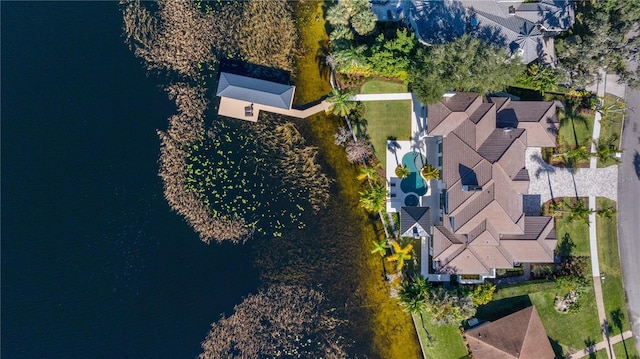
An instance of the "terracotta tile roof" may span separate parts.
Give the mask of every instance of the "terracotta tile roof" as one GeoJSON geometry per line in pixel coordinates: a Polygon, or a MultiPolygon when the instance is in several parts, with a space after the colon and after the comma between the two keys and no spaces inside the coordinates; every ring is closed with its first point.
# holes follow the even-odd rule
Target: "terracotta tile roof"
{"type": "Polygon", "coordinates": [[[511,102],[510,98],[506,97],[490,97],[489,100],[491,103],[495,103],[496,105],[496,111],[500,111],[501,110],[503,106],[507,105],[511,102]]]}
{"type": "Polygon", "coordinates": [[[480,106],[482,102],[482,98],[477,95],[477,93],[465,92],[457,92],[454,96],[445,98],[442,103],[453,112],[465,112],[470,115],[480,106]]]}
{"type": "Polygon", "coordinates": [[[554,353],[535,306],[531,306],[490,323],[468,330],[466,334],[471,353],[475,359],[485,359],[514,358],[521,359],[551,359],[555,357],[554,353]]]}
{"type": "Polygon", "coordinates": [[[524,129],[517,128],[508,130],[500,129],[495,129],[483,144],[478,149],[478,154],[479,154],[490,162],[493,163],[499,160],[507,151],[511,145],[525,133],[524,129]]]}
{"type": "Polygon", "coordinates": [[[433,245],[433,255],[434,261],[440,261],[447,262],[456,256],[465,248],[465,240],[456,236],[441,226],[434,226],[433,245]]]}
{"type": "MultiPolygon", "coordinates": [[[[524,168],[526,147],[530,145],[528,129],[523,127],[506,131],[496,128],[498,108],[503,120],[512,114],[516,125],[534,125],[539,127],[538,122],[527,121],[519,123],[517,116],[528,107],[506,99],[489,98],[483,103],[482,98],[474,94],[461,93],[429,107],[428,127],[431,135],[443,135],[443,154],[442,175],[445,192],[443,226],[436,226],[433,238],[434,262],[439,270],[461,274],[488,274],[491,268],[511,268],[514,261],[525,262],[552,262],[556,241],[552,220],[527,219],[523,211],[523,194],[527,193],[529,182],[528,172],[524,168]]],[[[555,107],[544,103],[530,106],[535,116],[548,117],[555,114],[555,107]]]]}
{"type": "Polygon", "coordinates": [[[444,263],[438,266],[437,270],[445,273],[468,274],[488,273],[491,268],[486,267],[483,263],[468,247],[459,254],[445,264],[444,263]]]}
{"type": "Polygon", "coordinates": [[[475,245],[468,247],[474,254],[483,264],[487,268],[513,268],[513,262],[510,258],[508,259],[498,248],[498,246],[482,245],[475,245]]]}

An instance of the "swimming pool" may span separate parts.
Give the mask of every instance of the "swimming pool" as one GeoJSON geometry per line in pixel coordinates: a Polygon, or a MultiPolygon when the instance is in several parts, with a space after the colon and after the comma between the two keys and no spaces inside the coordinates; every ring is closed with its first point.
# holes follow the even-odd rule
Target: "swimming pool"
{"type": "Polygon", "coordinates": [[[402,164],[406,166],[411,172],[407,178],[402,179],[400,184],[401,190],[405,193],[414,193],[421,197],[427,193],[427,185],[420,175],[419,170],[427,163],[425,157],[419,153],[413,151],[406,154],[402,157],[402,164]]]}

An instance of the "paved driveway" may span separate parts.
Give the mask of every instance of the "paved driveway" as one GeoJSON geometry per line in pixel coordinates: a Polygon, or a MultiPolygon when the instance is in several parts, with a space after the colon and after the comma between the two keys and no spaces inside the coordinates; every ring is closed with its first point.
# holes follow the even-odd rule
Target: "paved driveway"
{"type": "Polygon", "coordinates": [[[540,148],[528,148],[526,152],[526,163],[525,165],[529,172],[530,180],[529,195],[540,195],[540,204],[549,200],[553,197],[577,197],[600,196],[609,198],[616,201],[618,197],[618,166],[612,166],[605,168],[592,169],[590,168],[580,168],[574,175],[569,169],[554,167],[549,165],[542,160],[540,148]]]}
{"type": "Polygon", "coordinates": [[[639,178],[640,172],[640,91],[630,90],[627,99],[629,110],[625,120],[621,147],[624,151],[619,176],[618,223],[619,247],[624,284],[632,327],[637,348],[640,348],[640,182],[639,178]]]}

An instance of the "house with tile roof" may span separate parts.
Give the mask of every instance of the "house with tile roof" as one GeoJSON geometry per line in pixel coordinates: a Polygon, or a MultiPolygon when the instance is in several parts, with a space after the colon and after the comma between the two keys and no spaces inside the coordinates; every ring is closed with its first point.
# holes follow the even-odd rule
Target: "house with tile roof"
{"type": "Polygon", "coordinates": [[[490,323],[484,324],[466,331],[466,336],[472,357],[478,359],[554,359],[555,355],[535,306],[531,306],[490,323]]]}
{"type": "Polygon", "coordinates": [[[444,0],[440,1],[418,0],[408,0],[399,5],[403,10],[405,21],[412,27],[420,41],[427,44],[437,44],[451,41],[467,33],[502,47],[512,55],[519,55],[522,62],[527,64],[538,59],[546,63],[553,64],[555,60],[554,39],[560,32],[568,30],[574,22],[573,3],[569,0],[540,0],[536,2],[487,0],[444,0]]]}
{"type": "Polygon", "coordinates": [[[460,275],[476,275],[482,278],[495,276],[495,269],[513,268],[516,263],[552,263],[557,242],[553,217],[525,216],[523,208],[523,195],[528,193],[529,175],[525,167],[525,151],[527,147],[554,147],[558,126],[555,106],[550,102],[513,101],[507,98],[483,97],[473,93],[456,93],[427,108],[427,135],[441,137],[442,145],[441,223],[433,226],[430,240],[431,266],[433,273],[444,273],[460,275]]]}

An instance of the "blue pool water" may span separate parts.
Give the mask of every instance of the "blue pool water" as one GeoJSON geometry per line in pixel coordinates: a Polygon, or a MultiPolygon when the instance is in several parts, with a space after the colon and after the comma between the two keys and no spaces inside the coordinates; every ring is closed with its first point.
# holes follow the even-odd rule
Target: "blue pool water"
{"type": "Polygon", "coordinates": [[[414,193],[421,197],[427,193],[427,185],[418,172],[426,162],[426,159],[420,154],[416,152],[409,152],[402,157],[402,164],[406,166],[411,172],[407,178],[401,180],[400,186],[404,193],[414,193]]]}

